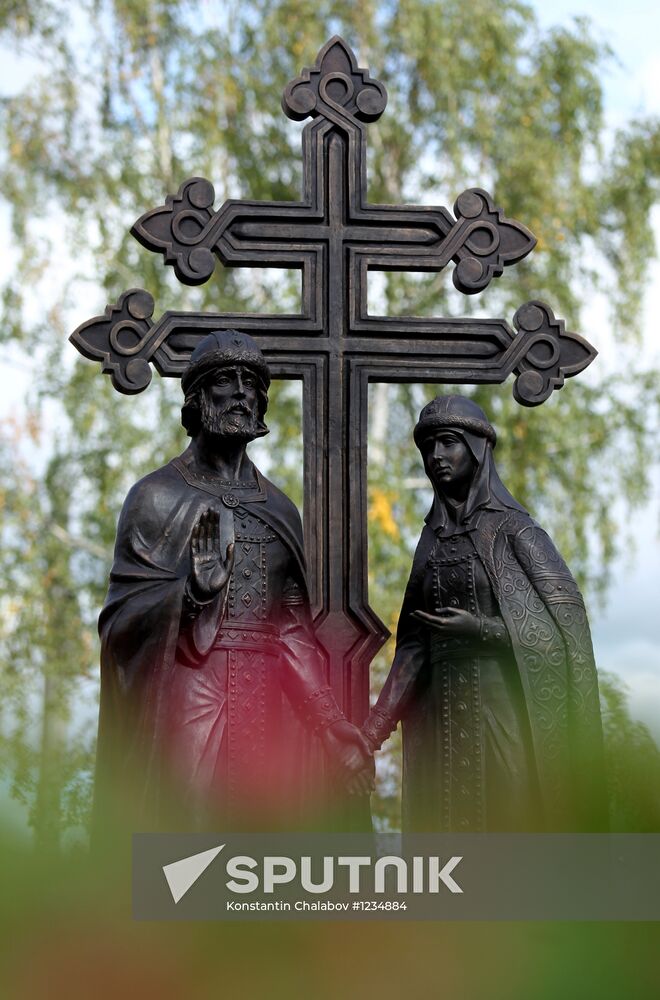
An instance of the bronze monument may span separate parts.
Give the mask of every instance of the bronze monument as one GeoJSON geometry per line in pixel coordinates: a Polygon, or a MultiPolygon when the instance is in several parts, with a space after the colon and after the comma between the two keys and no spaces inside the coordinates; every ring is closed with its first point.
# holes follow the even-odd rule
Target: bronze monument
{"type": "MultiPolygon", "coordinates": [[[[300,626],[319,659],[301,687],[295,670],[289,675],[294,709],[313,695],[307,709],[341,710],[352,724],[361,725],[369,711],[369,663],[390,634],[369,605],[367,579],[367,482],[365,462],[368,389],[371,382],[500,383],[513,374],[515,399],[525,406],[537,406],[594,360],[596,350],[581,337],[568,331],[549,305],[536,299],[520,305],[510,323],[505,318],[381,316],[368,312],[367,275],[373,270],[441,272],[453,264],[453,283],[462,294],[477,294],[533,250],[535,238],[524,225],[507,217],[485,190],[475,187],[459,193],[452,207],[372,204],[367,199],[367,125],[379,119],[387,104],[386,88],[361,66],[345,41],[335,36],[322,47],[315,62],[286,86],[281,106],[290,119],[307,122],[302,133],[303,179],[300,201],[228,201],[215,209],[213,184],[195,176],[136,221],[131,232],[147,250],[161,254],[181,282],[194,286],[210,280],[218,261],[229,267],[288,267],[302,272],[301,306],[297,314],[166,312],[154,318],[155,302],[147,290],[128,289],[102,314],[82,323],[70,338],[81,354],[100,363],[118,391],[134,395],[149,386],[153,365],[162,376],[183,377],[185,390],[205,337],[229,335],[236,327],[252,333],[274,377],[303,381],[304,511],[309,580],[308,598],[301,567],[300,534],[287,501],[243,460],[213,475],[228,481],[211,489],[195,448],[153,476],[156,493],[174,483],[181,519],[167,523],[163,506],[154,510],[167,534],[148,535],[146,551],[126,548],[143,483],[132,492],[120,526],[118,556],[109,602],[102,615],[105,657],[125,642],[126,668],[116,658],[119,684],[112,697],[121,701],[133,681],[146,687],[134,704],[149,703],[163,728],[171,696],[167,691],[174,657],[222,657],[207,623],[218,622],[225,596],[230,616],[239,611],[232,594],[242,603],[240,615],[260,637],[258,657],[275,656],[246,604],[248,590],[236,591],[237,575],[253,569],[237,539],[249,536],[246,545],[282,545],[290,554],[294,589],[314,626],[300,626]],[[170,621],[171,630],[150,629],[140,608],[140,573],[150,573],[163,556],[169,616],[154,602],[153,613],[170,621]],[[238,502],[233,517],[236,567],[231,565],[226,492],[238,502]],[[143,642],[149,670],[132,673],[138,643],[143,642]],[[206,575],[223,585],[213,598],[201,572],[207,558],[213,566],[206,575]],[[268,519],[270,508],[282,515],[278,527],[268,519]],[[335,699],[314,694],[328,686],[335,699]],[[174,609],[185,604],[184,620],[174,609]]],[[[339,717],[324,738],[353,792],[362,792],[371,780],[367,759],[355,730],[339,717]]],[[[267,579],[274,605],[261,621],[282,631],[281,615],[290,615],[289,577],[267,579]]],[[[304,744],[292,734],[293,764],[281,737],[280,782],[297,773],[304,744]]],[[[479,606],[481,617],[507,618],[494,582],[492,598],[479,606]]],[[[516,640],[494,633],[490,640],[504,644],[488,661],[517,656],[516,640]]],[[[552,709],[547,726],[551,741],[573,731],[552,709]]],[[[412,620],[420,635],[428,635],[430,624],[405,615],[401,642],[412,620]]],[[[241,741],[242,723],[232,713],[227,737],[241,741]]],[[[478,514],[492,528],[499,508],[481,507],[478,514]]],[[[199,754],[196,735],[180,757],[199,754]]],[[[424,602],[414,609],[435,614],[438,607],[424,602]]],[[[152,770],[144,788],[159,788],[152,770]]],[[[578,706],[568,701],[560,711],[574,713],[578,706]]],[[[512,501],[511,515],[528,516],[512,501]]],[[[235,653],[225,647],[228,668],[235,653]]],[[[102,735],[109,711],[104,701],[102,735]]],[[[490,500],[504,503],[496,490],[490,500]]],[[[253,722],[245,715],[246,734],[253,722]]]]}

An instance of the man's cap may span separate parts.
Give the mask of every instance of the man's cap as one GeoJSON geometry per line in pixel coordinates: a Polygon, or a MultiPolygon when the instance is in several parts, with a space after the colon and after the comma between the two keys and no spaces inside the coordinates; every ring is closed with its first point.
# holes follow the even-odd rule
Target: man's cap
{"type": "Polygon", "coordinates": [[[266,390],[270,383],[270,372],[263,354],[253,338],[247,334],[233,329],[215,331],[209,334],[198,343],[191,355],[189,364],[182,375],[181,382],[183,391],[186,396],[199,385],[206,375],[217,369],[234,365],[241,365],[253,371],[262,381],[266,390]]]}

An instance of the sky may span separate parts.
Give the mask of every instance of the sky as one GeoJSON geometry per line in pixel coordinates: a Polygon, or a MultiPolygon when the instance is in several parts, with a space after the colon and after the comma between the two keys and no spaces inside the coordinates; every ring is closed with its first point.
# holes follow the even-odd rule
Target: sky
{"type": "MultiPolygon", "coordinates": [[[[618,673],[629,686],[631,712],[649,724],[660,741],[660,574],[660,476],[656,477],[654,500],[636,514],[631,529],[631,546],[614,567],[613,581],[605,608],[592,610],[592,629],[598,667],[618,673]]],[[[660,114],[660,4],[640,0],[624,3],[607,0],[553,0],[532,4],[543,27],[568,24],[576,17],[588,17],[598,37],[611,46],[617,56],[603,80],[608,128],[613,129],[638,115],[660,114]]],[[[580,332],[599,349],[599,359],[580,377],[597,383],[603,373],[616,365],[616,337],[611,328],[606,299],[595,296],[585,309],[580,332]]],[[[642,358],[660,364],[660,345],[656,318],[660,296],[660,262],[653,263],[644,309],[642,358]]],[[[29,384],[29,367],[23,358],[13,354],[0,375],[0,421],[14,411],[29,384]]],[[[0,59],[0,97],[22,88],[36,66],[4,50],[0,59]]],[[[11,245],[2,237],[7,226],[7,209],[0,204],[0,245],[11,245]]],[[[654,216],[657,239],[660,247],[660,208],[654,216]]],[[[96,311],[96,299],[92,296],[88,313],[96,311]]]]}
{"type": "Polygon", "coordinates": [[[596,34],[614,50],[619,63],[605,80],[606,110],[612,124],[616,125],[639,113],[660,113],[660,6],[648,0],[636,0],[623,3],[610,0],[538,0],[532,5],[542,26],[567,24],[577,17],[587,17],[596,29],[596,34]]]}
{"type": "MultiPolygon", "coordinates": [[[[598,667],[621,675],[629,688],[631,713],[651,727],[656,738],[660,739],[660,477],[656,475],[653,501],[635,515],[630,529],[632,544],[615,565],[605,608],[591,611],[591,622],[598,667]]],[[[554,0],[550,1],[534,3],[541,25],[564,24],[579,16],[588,16],[602,38],[615,51],[617,59],[604,81],[606,114],[609,126],[613,129],[638,115],[660,114],[660,5],[639,0],[623,3],[610,0],[554,0]]],[[[600,365],[611,367],[616,361],[616,339],[607,316],[607,303],[601,298],[584,310],[581,332],[600,350],[600,358],[579,378],[598,379],[600,365]]],[[[657,318],[660,301],[660,265],[656,260],[652,267],[644,308],[642,355],[649,365],[660,360],[660,341],[657,318]]],[[[657,243],[660,249],[660,211],[656,209],[654,218],[657,243]]]]}

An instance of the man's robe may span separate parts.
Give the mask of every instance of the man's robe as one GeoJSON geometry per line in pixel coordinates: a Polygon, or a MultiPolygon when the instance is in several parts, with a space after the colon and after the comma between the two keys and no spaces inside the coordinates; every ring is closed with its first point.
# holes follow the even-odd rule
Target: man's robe
{"type": "Polygon", "coordinates": [[[101,700],[97,772],[96,812],[103,813],[106,789],[118,784],[133,789],[132,813],[158,823],[167,812],[165,797],[185,808],[193,825],[206,814],[230,823],[246,817],[272,816],[278,809],[291,824],[325,794],[324,755],[312,728],[333,706],[319,694],[327,683],[322,658],[312,632],[304,564],[300,517],[293,503],[249,463],[245,483],[231,484],[201,475],[189,451],[138,482],[128,494],[120,518],[108,595],[98,623],[101,637],[101,700]],[[191,532],[206,509],[217,510],[235,539],[235,562],[227,589],[202,608],[191,611],[187,588],[191,570],[191,532]]]}

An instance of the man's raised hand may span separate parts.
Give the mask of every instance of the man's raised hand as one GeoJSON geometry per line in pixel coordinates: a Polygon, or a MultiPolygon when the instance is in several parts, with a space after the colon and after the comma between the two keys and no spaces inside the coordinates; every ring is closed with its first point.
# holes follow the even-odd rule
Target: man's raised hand
{"type": "Polygon", "coordinates": [[[220,515],[210,507],[200,517],[193,529],[191,537],[191,589],[193,596],[203,602],[210,601],[226,586],[232,570],[234,558],[234,544],[230,543],[223,558],[220,531],[220,515]]]}

